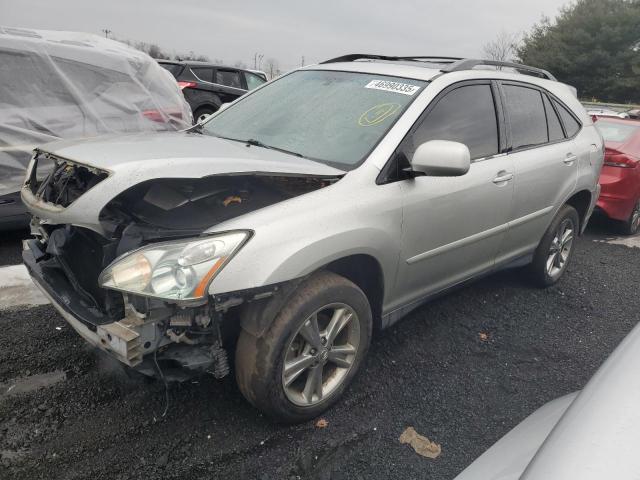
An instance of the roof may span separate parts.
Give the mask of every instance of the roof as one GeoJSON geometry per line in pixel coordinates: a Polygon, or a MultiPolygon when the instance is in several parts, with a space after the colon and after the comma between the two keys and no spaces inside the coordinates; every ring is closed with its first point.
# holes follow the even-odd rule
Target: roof
{"type": "Polygon", "coordinates": [[[177,60],[157,59],[157,62],[161,64],[163,63],[167,64],[171,64],[187,66],[195,66],[210,67],[230,69],[238,70],[243,71],[247,71],[251,72],[251,70],[244,68],[230,66],[226,65],[203,61],[189,60],[177,60]]]}
{"type": "MultiPolygon", "coordinates": [[[[354,69],[345,66],[351,64],[374,64],[379,65],[386,64],[394,66],[389,70],[395,71],[389,75],[410,76],[417,79],[430,80],[444,73],[477,71],[479,66],[481,70],[489,70],[493,72],[509,72],[516,75],[525,75],[549,81],[556,81],[555,77],[547,71],[539,68],[517,63],[501,61],[443,56],[389,56],[366,54],[350,54],[324,61],[319,65],[340,66],[340,70],[355,71],[371,71],[371,69],[362,70],[359,66],[354,69]],[[405,73],[398,73],[399,66],[405,73]],[[416,67],[412,70],[407,70],[406,67],[416,67]]],[[[387,73],[381,71],[371,73],[387,73]]]]}

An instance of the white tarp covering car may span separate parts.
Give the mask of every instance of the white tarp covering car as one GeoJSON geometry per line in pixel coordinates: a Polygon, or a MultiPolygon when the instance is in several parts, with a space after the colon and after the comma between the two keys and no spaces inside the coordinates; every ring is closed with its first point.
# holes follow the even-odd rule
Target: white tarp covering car
{"type": "Polygon", "coordinates": [[[17,193],[24,179],[26,167],[35,147],[48,142],[61,139],[74,139],[116,133],[133,133],[178,130],[192,126],[192,114],[174,78],[147,55],[120,42],[85,33],[34,30],[0,27],[0,225],[11,222],[11,218],[23,212],[17,193]]]}

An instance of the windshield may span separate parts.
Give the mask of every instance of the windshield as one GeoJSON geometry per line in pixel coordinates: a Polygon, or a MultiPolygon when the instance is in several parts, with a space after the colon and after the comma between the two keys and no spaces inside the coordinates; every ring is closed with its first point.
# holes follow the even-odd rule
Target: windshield
{"type": "Polygon", "coordinates": [[[294,72],[264,87],[211,118],[202,128],[202,133],[243,141],[251,140],[264,146],[288,151],[347,170],[355,168],[370,152],[417,95],[426,82],[417,80],[362,73],[311,70],[294,72]]]}
{"type": "Polygon", "coordinates": [[[605,141],[614,142],[625,142],[634,134],[640,130],[640,124],[636,125],[614,122],[609,122],[605,120],[599,119],[595,124],[598,129],[601,133],[605,141]]]}

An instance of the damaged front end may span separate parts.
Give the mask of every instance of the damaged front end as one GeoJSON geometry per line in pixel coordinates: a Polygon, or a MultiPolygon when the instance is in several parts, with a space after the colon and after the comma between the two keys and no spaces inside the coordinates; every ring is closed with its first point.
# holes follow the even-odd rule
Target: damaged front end
{"type": "Polygon", "coordinates": [[[329,185],[338,179],[317,176],[258,173],[225,174],[199,178],[169,178],[149,179],[136,183],[114,196],[98,213],[99,230],[69,223],[56,224],[56,212],[63,212],[90,190],[96,188],[111,175],[109,171],[39,152],[32,163],[23,191],[23,198],[28,207],[37,206],[36,212],[49,212],[45,218],[32,217],[32,233],[35,238],[24,241],[23,259],[34,281],[73,328],[90,343],[109,353],[125,364],[145,374],[155,375],[161,366],[165,376],[176,379],[187,378],[190,373],[208,372],[219,378],[230,372],[225,347],[238,327],[242,310],[255,317],[257,305],[269,298],[286,294],[287,288],[277,285],[213,296],[208,288],[215,275],[251,237],[252,231],[236,231],[211,234],[203,232],[224,221],[329,185]],[[53,163],[45,177],[37,173],[39,156],[53,163]]]}

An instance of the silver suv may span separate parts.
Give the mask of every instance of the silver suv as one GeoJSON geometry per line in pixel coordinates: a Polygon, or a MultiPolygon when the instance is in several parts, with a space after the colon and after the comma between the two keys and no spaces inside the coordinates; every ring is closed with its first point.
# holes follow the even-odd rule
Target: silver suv
{"type": "Polygon", "coordinates": [[[227,351],[235,351],[235,373],[240,390],[253,405],[281,421],[299,421],[317,416],[339,398],[361,367],[374,329],[386,328],[428,299],[473,278],[509,266],[524,266],[540,287],[556,283],[568,266],[576,236],[584,229],[599,193],[597,181],[603,161],[603,141],[570,87],[556,81],[548,72],[525,66],[484,61],[429,57],[411,58],[350,55],[291,72],[251,92],[192,129],[182,132],[57,142],[35,152],[21,195],[31,212],[34,238],[25,242],[24,261],[34,279],[66,320],[88,341],[138,371],[168,379],[206,371],[220,378],[231,371],[227,351]],[[36,172],[46,162],[54,172],[42,180],[36,172]]]}

